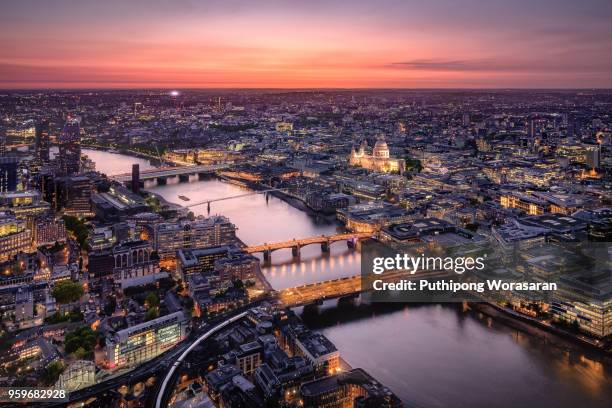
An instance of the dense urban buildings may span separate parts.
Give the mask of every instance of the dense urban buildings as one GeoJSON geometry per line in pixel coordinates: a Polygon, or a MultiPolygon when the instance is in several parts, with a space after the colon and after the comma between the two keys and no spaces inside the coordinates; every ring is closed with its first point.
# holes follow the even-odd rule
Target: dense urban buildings
{"type": "MultiPolygon", "coordinates": [[[[169,406],[282,407],[373,407],[428,406],[409,370],[398,366],[407,352],[431,381],[418,384],[421,390],[459,368],[436,370],[439,356],[454,362],[437,345],[455,333],[478,329],[482,345],[470,349],[460,337],[448,340],[466,356],[461,365],[476,364],[489,341],[524,356],[525,346],[533,356],[551,359],[546,373],[522,360],[530,375],[550,381],[554,367],[568,363],[556,343],[566,344],[588,367],[566,366],[569,379],[606,370],[612,327],[611,278],[607,244],[611,239],[610,166],[612,162],[612,94],[608,91],[409,91],[405,90],[247,91],[99,91],[54,93],[11,92],[0,95],[0,112],[7,138],[0,164],[0,307],[3,341],[0,381],[3,386],[54,386],[69,390],[73,403],[153,406],[158,399],[169,406]],[[508,290],[480,294],[458,305],[413,306],[408,303],[377,303],[361,280],[362,257],[374,243],[394,251],[409,247],[433,255],[486,252],[495,278],[536,283],[555,282],[559,289],[549,294],[508,290]],[[501,325],[520,329],[509,343],[501,325]],[[445,313],[453,314],[442,324],[429,325],[445,313]],[[538,336],[546,336],[546,344],[533,346],[538,336]],[[455,330],[456,321],[470,322],[455,330]],[[418,313],[431,313],[420,322],[418,313]],[[388,318],[394,325],[380,328],[388,318]],[[183,361],[170,370],[185,351],[183,361]]],[[[573,390],[570,397],[597,406],[602,392],[573,390]]],[[[525,396],[530,403],[558,403],[556,396],[525,396]]],[[[463,276],[471,283],[488,278],[482,272],[463,276]]],[[[466,395],[463,406],[484,406],[466,395]]],[[[452,406],[451,397],[445,396],[442,406],[452,406]]],[[[554,386],[568,386],[558,378],[554,386]]],[[[609,389],[602,379],[599,390],[609,389]]]]}
{"type": "Polygon", "coordinates": [[[519,407],[610,408],[612,389],[612,0],[264,1],[234,0],[112,1],[0,1],[0,407],[161,408],[514,408],[519,407]]]}

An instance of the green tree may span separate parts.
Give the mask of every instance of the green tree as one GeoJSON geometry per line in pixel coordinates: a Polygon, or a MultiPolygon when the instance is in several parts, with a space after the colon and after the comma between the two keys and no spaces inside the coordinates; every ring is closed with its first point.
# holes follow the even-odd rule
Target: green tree
{"type": "Polygon", "coordinates": [[[104,306],[104,314],[108,316],[111,316],[115,311],[117,306],[117,302],[115,296],[110,296],[104,306]]]}
{"type": "Polygon", "coordinates": [[[159,304],[159,300],[155,293],[154,292],[150,292],[145,299],[145,304],[147,309],[156,308],[159,304]]]}
{"type": "Polygon", "coordinates": [[[60,375],[64,370],[64,365],[62,361],[58,360],[52,362],[47,366],[43,372],[42,377],[44,384],[50,386],[54,384],[58,379],[60,375]]]}
{"type": "Polygon", "coordinates": [[[89,234],[89,230],[84,220],[82,220],[77,217],[68,215],[64,215],[63,218],[65,225],[66,229],[72,233],[81,247],[85,248],[87,244],[86,244],[89,234]]]}
{"type": "Polygon", "coordinates": [[[157,307],[153,307],[148,309],[145,315],[145,321],[149,321],[154,319],[158,317],[159,316],[159,312],[157,307]]]}
{"type": "Polygon", "coordinates": [[[88,326],[84,326],[66,334],[64,343],[65,351],[68,354],[74,353],[79,358],[91,358],[93,355],[93,349],[96,343],[97,339],[96,333],[88,326]]]}
{"type": "Polygon", "coordinates": [[[410,171],[421,172],[422,170],[422,164],[420,160],[411,158],[412,157],[407,156],[404,158],[406,165],[406,170],[410,172],[410,171]]]}
{"type": "Polygon", "coordinates": [[[79,299],[83,294],[83,288],[80,284],[67,280],[56,282],[53,288],[52,294],[56,301],[61,304],[65,304],[73,302],[79,299]]]}

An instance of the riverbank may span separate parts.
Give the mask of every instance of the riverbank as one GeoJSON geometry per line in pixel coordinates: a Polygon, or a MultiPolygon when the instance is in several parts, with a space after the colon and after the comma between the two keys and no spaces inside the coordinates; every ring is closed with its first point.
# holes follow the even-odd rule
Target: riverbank
{"type": "MultiPolygon", "coordinates": [[[[546,333],[550,336],[555,335],[564,339],[564,341],[570,341],[575,342],[577,346],[583,346],[588,349],[592,349],[596,352],[602,353],[603,349],[589,341],[586,337],[582,338],[570,333],[561,333],[556,326],[542,327],[539,322],[530,320],[525,317],[504,309],[500,307],[495,314],[496,319],[510,327],[515,328],[538,337],[543,337],[542,333],[546,333]],[[531,330],[525,325],[529,325],[534,330],[531,330]]],[[[330,216],[326,216],[311,209],[301,200],[294,196],[283,191],[278,190],[274,191],[268,191],[264,194],[270,195],[288,204],[290,207],[315,219],[326,219],[330,222],[336,217],[330,216]]],[[[236,179],[221,175],[215,177],[220,183],[234,185],[242,189],[248,189],[254,191],[260,191],[269,190],[270,186],[265,186],[260,184],[236,179]]],[[[272,267],[267,273],[271,276],[270,287],[278,288],[277,283],[273,283],[278,279],[277,273],[295,273],[296,269],[294,260],[290,259],[281,264],[276,267],[272,267]]],[[[324,260],[320,265],[322,273],[327,273],[328,268],[333,265],[325,265],[324,260]]],[[[240,208],[224,207],[224,212],[230,208],[230,215],[234,211],[239,211],[240,208]]],[[[242,204],[238,207],[243,208],[251,204],[242,204]]],[[[489,307],[494,310],[497,305],[493,304],[489,307]]],[[[292,280],[296,282],[299,280],[297,276],[292,280]]],[[[488,311],[488,315],[492,315],[494,311],[488,311]]],[[[336,221],[339,228],[342,224],[336,221]]],[[[301,235],[293,235],[293,238],[298,237],[301,235]]],[[[307,278],[304,282],[311,283],[307,278]]],[[[247,242],[252,243],[252,240],[247,239],[247,242]]],[[[266,238],[261,242],[266,242],[266,238]]],[[[299,272],[303,269],[301,266],[299,272]]],[[[252,225],[250,221],[248,225],[252,225]]],[[[280,255],[281,259],[284,255],[280,255]]],[[[355,273],[359,273],[358,269],[355,273]]],[[[265,277],[262,272],[262,277],[265,277]]]]}
{"type": "Polygon", "coordinates": [[[81,147],[88,149],[102,151],[110,153],[121,154],[128,156],[136,157],[144,159],[148,159],[152,161],[157,163],[158,166],[161,165],[162,160],[160,160],[160,157],[142,152],[137,151],[128,149],[114,149],[107,146],[103,146],[91,144],[81,144],[81,147]]]}
{"type": "MultiPolygon", "coordinates": [[[[289,204],[293,207],[308,214],[309,215],[321,217],[328,219],[337,218],[332,214],[328,214],[315,210],[306,203],[306,201],[299,197],[279,189],[268,192],[275,197],[289,204]]],[[[228,176],[219,175],[218,178],[223,181],[236,185],[258,191],[272,188],[268,186],[260,184],[236,179],[228,176]]]]}
{"type": "MultiPolygon", "coordinates": [[[[395,392],[410,406],[431,408],[444,406],[463,407],[495,406],[501,408],[513,408],[517,406],[537,406],[563,408],[586,406],[593,408],[607,408],[612,390],[611,367],[576,351],[563,351],[580,347],[559,348],[475,310],[462,312],[454,305],[378,304],[372,307],[352,307],[356,300],[345,302],[331,301],[312,309],[315,313],[304,324],[321,332],[340,350],[343,359],[353,366],[363,368],[395,392]],[[321,328],[323,319],[328,322],[321,328]],[[326,312],[330,307],[335,313],[326,312]]],[[[236,226],[238,235],[248,246],[300,237],[332,234],[339,228],[337,223],[310,216],[280,198],[270,196],[268,201],[262,193],[215,203],[210,214],[226,215],[236,226]]],[[[290,250],[275,251],[270,266],[260,268],[274,288],[280,289],[358,274],[360,270],[360,253],[335,244],[330,253],[322,254],[317,244],[302,248],[300,260],[293,258],[290,250]]],[[[239,196],[247,191],[212,177],[206,180],[151,186],[146,190],[166,198],[168,202],[186,204],[178,196],[188,196],[193,203],[221,197],[239,196]]],[[[130,156],[99,152],[99,161],[113,168],[107,174],[128,173],[136,159],[130,156]]],[[[206,206],[191,208],[195,215],[208,216],[206,206]]]]}
{"type": "Polygon", "coordinates": [[[470,305],[473,309],[497,320],[510,327],[531,335],[543,341],[565,349],[579,349],[582,351],[589,351],[603,357],[608,363],[612,363],[612,355],[609,349],[604,349],[603,344],[599,345],[594,340],[567,332],[554,326],[545,324],[529,317],[520,315],[493,303],[471,303],[470,305]]]}

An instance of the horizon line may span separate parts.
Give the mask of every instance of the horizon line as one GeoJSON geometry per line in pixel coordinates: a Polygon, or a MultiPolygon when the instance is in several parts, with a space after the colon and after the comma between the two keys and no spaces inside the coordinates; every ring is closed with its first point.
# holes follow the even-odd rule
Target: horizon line
{"type": "Polygon", "coordinates": [[[162,86],[160,87],[85,87],[63,88],[59,87],[7,88],[0,88],[0,92],[21,92],[44,91],[146,91],[194,91],[211,90],[228,91],[232,90],[275,91],[281,90],[290,91],[315,91],[319,90],[326,91],[378,91],[422,91],[426,90],[435,91],[450,91],[454,90],[471,91],[525,91],[529,90],[540,91],[612,91],[612,87],[172,87],[162,86]]]}

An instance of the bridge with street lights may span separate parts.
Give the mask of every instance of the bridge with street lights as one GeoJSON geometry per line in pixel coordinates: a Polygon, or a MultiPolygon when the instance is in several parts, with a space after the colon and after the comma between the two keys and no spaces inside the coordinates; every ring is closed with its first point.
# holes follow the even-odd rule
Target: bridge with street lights
{"type": "Polygon", "coordinates": [[[414,281],[425,279],[437,279],[451,276],[452,272],[444,270],[434,271],[420,271],[414,275],[406,271],[387,271],[380,275],[370,275],[365,282],[361,275],[357,275],[330,280],[289,288],[283,289],[277,292],[278,298],[284,307],[293,307],[319,304],[326,300],[354,297],[362,293],[371,291],[373,289],[372,284],[376,278],[384,282],[397,282],[401,280],[414,281]]]}
{"type": "MultiPolygon", "coordinates": [[[[219,170],[225,169],[229,166],[226,164],[220,164],[216,165],[201,165],[187,166],[165,167],[142,171],[139,175],[139,181],[151,180],[155,180],[160,184],[165,184],[168,178],[177,177],[188,181],[189,176],[196,175],[205,175],[214,173],[219,170]]],[[[110,176],[111,179],[121,183],[129,183],[132,179],[132,173],[125,173],[121,174],[110,176]]]]}
{"type": "Polygon", "coordinates": [[[320,244],[323,252],[329,252],[331,243],[339,241],[346,241],[349,248],[354,248],[356,244],[359,240],[371,238],[373,233],[343,233],[332,235],[324,235],[284,241],[272,243],[266,243],[258,245],[253,245],[245,247],[244,250],[248,253],[263,253],[264,261],[270,261],[272,252],[280,249],[291,248],[294,257],[299,257],[301,247],[313,244],[320,244]]]}

